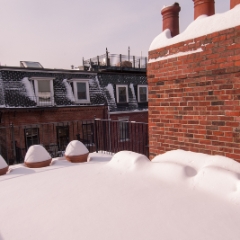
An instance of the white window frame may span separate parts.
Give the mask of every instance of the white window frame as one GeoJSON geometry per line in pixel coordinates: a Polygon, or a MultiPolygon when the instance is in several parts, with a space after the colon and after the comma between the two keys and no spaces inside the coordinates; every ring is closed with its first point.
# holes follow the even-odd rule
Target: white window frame
{"type": "Polygon", "coordinates": [[[50,105],[54,105],[54,93],[53,82],[54,78],[44,77],[32,77],[29,79],[34,81],[34,85],[35,93],[38,107],[39,106],[50,105]],[[46,80],[50,81],[50,92],[51,94],[49,104],[48,102],[44,102],[44,105],[39,99],[38,82],[39,81],[43,81],[41,80],[46,80]]]}
{"type": "Polygon", "coordinates": [[[146,96],[147,101],[145,102],[148,102],[148,85],[138,85],[138,102],[144,102],[146,101],[141,101],[140,98],[140,88],[143,87],[147,88],[146,95],[146,96]]]}
{"type": "Polygon", "coordinates": [[[116,89],[117,103],[128,103],[129,102],[128,89],[128,85],[116,85],[116,89]],[[125,87],[126,89],[126,102],[119,102],[119,88],[121,87],[125,87]]]}
{"type": "Polygon", "coordinates": [[[76,104],[77,103],[90,103],[90,99],[89,84],[89,79],[72,79],[68,81],[73,83],[73,90],[76,104]],[[77,88],[77,83],[85,83],[86,85],[86,99],[78,99],[77,88]]]}

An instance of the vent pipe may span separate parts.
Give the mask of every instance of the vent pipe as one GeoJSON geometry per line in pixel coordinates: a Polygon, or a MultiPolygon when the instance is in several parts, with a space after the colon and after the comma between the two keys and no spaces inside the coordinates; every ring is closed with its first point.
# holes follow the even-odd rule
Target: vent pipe
{"type": "Polygon", "coordinates": [[[163,31],[167,29],[169,29],[171,33],[172,38],[173,37],[179,34],[179,13],[181,9],[178,3],[175,3],[171,6],[169,6],[162,9],[161,13],[163,17],[163,31]]]}
{"type": "Polygon", "coordinates": [[[231,0],[230,3],[230,9],[233,9],[236,5],[240,4],[240,0],[231,0]]]}
{"type": "Polygon", "coordinates": [[[194,4],[194,20],[199,17],[199,16],[204,15],[210,16],[215,14],[215,1],[213,0],[193,0],[194,4]]]}

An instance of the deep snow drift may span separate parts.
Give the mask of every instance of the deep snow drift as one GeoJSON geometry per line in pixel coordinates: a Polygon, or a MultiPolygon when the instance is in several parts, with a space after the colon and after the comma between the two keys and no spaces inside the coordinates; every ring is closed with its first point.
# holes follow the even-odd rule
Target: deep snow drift
{"type": "Polygon", "coordinates": [[[0,177],[0,227],[0,239],[25,239],[72,239],[79,239],[126,240],[130,239],[145,240],[158,239],[169,240],[196,240],[200,239],[209,240],[238,240],[240,235],[240,164],[226,157],[212,156],[178,150],[174,150],[158,156],[151,161],[143,155],[126,151],[118,153],[114,155],[93,153],[89,154],[89,162],[76,164],[68,162],[62,158],[54,159],[51,166],[40,169],[30,169],[21,165],[11,166],[11,171],[7,174],[0,177]]]}

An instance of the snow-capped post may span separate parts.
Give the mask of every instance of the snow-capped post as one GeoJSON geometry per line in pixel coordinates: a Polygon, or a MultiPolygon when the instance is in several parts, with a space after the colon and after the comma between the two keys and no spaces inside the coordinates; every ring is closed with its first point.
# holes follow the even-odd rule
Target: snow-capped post
{"type": "Polygon", "coordinates": [[[163,8],[161,12],[161,13],[163,17],[163,31],[167,29],[169,29],[171,33],[172,38],[173,37],[179,34],[179,13],[181,9],[178,3],[174,3],[172,6],[168,6],[163,8]]]}
{"type": "Polygon", "coordinates": [[[240,0],[231,0],[230,3],[230,9],[233,9],[236,5],[240,4],[240,0]]]}
{"type": "Polygon", "coordinates": [[[215,1],[213,0],[193,0],[194,4],[194,20],[199,17],[199,16],[204,15],[210,16],[215,14],[215,1]]]}

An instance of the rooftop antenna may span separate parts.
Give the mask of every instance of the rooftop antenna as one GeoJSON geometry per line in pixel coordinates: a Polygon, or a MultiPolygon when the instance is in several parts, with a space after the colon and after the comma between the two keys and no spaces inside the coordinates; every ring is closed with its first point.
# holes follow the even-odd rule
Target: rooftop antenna
{"type": "Polygon", "coordinates": [[[130,47],[128,47],[128,61],[130,61],[130,47]]]}

